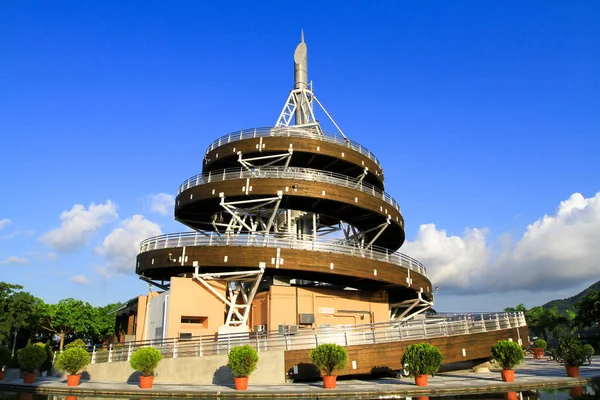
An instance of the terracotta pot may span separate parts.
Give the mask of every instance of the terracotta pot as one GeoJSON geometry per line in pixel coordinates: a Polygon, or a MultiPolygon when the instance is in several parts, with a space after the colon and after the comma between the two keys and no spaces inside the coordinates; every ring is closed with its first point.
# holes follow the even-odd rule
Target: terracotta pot
{"type": "Polygon", "coordinates": [[[534,359],[540,359],[543,357],[545,353],[545,349],[541,348],[530,348],[531,352],[533,353],[534,359]]]}
{"type": "Polygon", "coordinates": [[[3,371],[0,371],[0,381],[2,381],[4,379],[5,375],[5,371],[1,370],[3,371]]]}
{"type": "Polygon", "coordinates": [[[577,366],[569,366],[565,365],[565,369],[568,377],[578,377],[580,376],[579,371],[579,367],[577,366]]]}
{"type": "Polygon", "coordinates": [[[143,389],[148,389],[152,388],[154,376],[140,376],[140,388],[143,389]]]}
{"type": "Polygon", "coordinates": [[[35,382],[36,375],[35,373],[25,372],[23,374],[23,379],[25,384],[31,384],[35,382]]]}
{"type": "Polygon", "coordinates": [[[417,397],[417,400],[429,400],[429,397],[428,396],[425,396],[421,397],[417,397]]]}
{"type": "Polygon", "coordinates": [[[512,391],[513,392],[506,392],[504,395],[504,399],[507,400],[518,400],[518,397],[516,392],[512,391]]]}
{"type": "Polygon", "coordinates": [[[79,386],[81,375],[79,374],[75,374],[77,375],[68,375],[67,378],[67,386],[79,386]]]}
{"type": "Polygon", "coordinates": [[[428,380],[428,375],[426,374],[423,374],[419,375],[415,375],[415,384],[418,386],[427,386],[428,380]]]}
{"type": "Polygon", "coordinates": [[[571,387],[570,390],[570,396],[573,398],[579,397],[583,396],[583,387],[581,386],[577,386],[575,387],[571,387]]]}
{"type": "Polygon", "coordinates": [[[76,396],[67,396],[66,395],[65,400],[78,400],[78,397],[76,396]]]}
{"type": "Polygon", "coordinates": [[[247,390],[248,384],[248,377],[234,377],[235,389],[238,390],[247,390]]]}
{"type": "Polygon", "coordinates": [[[335,389],[336,387],[336,382],[337,376],[332,375],[330,376],[323,376],[323,380],[324,388],[327,389],[335,389]]]}
{"type": "Polygon", "coordinates": [[[502,370],[500,371],[501,373],[502,380],[506,382],[513,382],[514,380],[514,370],[510,369],[512,370],[502,370]]]}

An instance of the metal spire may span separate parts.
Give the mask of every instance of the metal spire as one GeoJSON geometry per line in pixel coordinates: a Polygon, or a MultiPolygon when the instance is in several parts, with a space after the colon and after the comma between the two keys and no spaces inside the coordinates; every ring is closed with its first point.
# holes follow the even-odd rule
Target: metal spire
{"type": "Polygon", "coordinates": [[[313,129],[322,134],[320,126],[314,115],[313,104],[314,100],[331,121],[338,130],[342,136],[346,137],[342,131],[313,93],[312,85],[309,85],[308,76],[307,46],[304,40],[304,33],[301,29],[301,41],[296,48],[294,54],[294,88],[291,92],[283,108],[275,126],[279,127],[300,126],[313,129]],[[292,117],[294,117],[295,123],[292,125],[292,117]]]}

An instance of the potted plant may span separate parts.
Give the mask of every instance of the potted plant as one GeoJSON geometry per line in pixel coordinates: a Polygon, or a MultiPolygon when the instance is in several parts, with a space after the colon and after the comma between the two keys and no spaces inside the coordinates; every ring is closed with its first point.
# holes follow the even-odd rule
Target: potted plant
{"type": "Polygon", "coordinates": [[[415,378],[415,384],[418,386],[427,386],[428,375],[434,376],[439,371],[443,358],[442,354],[438,348],[428,343],[418,343],[414,344],[408,345],[403,354],[401,363],[406,371],[415,378]]]}
{"type": "Polygon", "coordinates": [[[228,362],[227,366],[231,371],[234,377],[235,389],[238,390],[246,390],[248,385],[248,376],[256,369],[258,361],[258,354],[255,349],[248,345],[247,345],[233,347],[228,355],[228,362]]]}
{"type": "Polygon", "coordinates": [[[24,383],[33,383],[35,380],[35,370],[39,369],[42,364],[43,364],[47,357],[45,350],[42,347],[30,344],[24,348],[19,351],[18,356],[18,360],[22,370],[23,370],[24,383]]]}
{"type": "Polygon", "coordinates": [[[592,345],[588,344],[586,344],[583,346],[586,353],[586,358],[589,366],[590,363],[591,365],[591,358],[593,354],[594,356],[595,350],[592,345]]]}
{"type": "Polygon", "coordinates": [[[46,358],[45,360],[39,368],[41,376],[47,376],[50,371],[52,368],[54,355],[49,343],[38,342],[34,344],[40,347],[44,350],[46,354],[46,358]]]}
{"type": "Polygon", "coordinates": [[[68,372],[67,381],[67,386],[78,386],[79,384],[81,375],[79,373],[82,369],[90,363],[90,356],[86,350],[80,347],[72,347],[65,350],[57,356],[56,367],[61,370],[68,372]]]}
{"type": "Polygon", "coordinates": [[[321,344],[312,350],[310,356],[312,362],[322,373],[324,388],[328,389],[332,389],[336,388],[337,375],[333,375],[334,371],[343,369],[346,367],[348,356],[346,349],[340,345],[334,344],[321,344]]]}
{"type": "Polygon", "coordinates": [[[67,349],[74,347],[78,347],[82,348],[87,349],[88,347],[87,343],[81,339],[75,339],[75,340],[67,344],[66,344],[64,348],[67,349]]]}
{"type": "Polygon", "coordinates": [[[5,375],[4,369],[10,362],[12,358],[11,352],[8,348],[4,347],[0,347],[0,380],[1,382],[4,378],[4,374],[5,375]]]}
{"type": "Polygon", "coordinates": [[[140,377],[140,388],[145,389],[153,388],[152,387],[154,376],[154,371],[163,357],[158,349],[151,347],[143,347],[135,351],[131,357],[130,361],[130,365],[133,369],[142,373],[140,377]]]}
{"type": "Polygon", "coordinates": [[[500,340],[492,347],[491,351],[494,358],[500,365],[502,369],[501,374],[502,380],[506,382],[514,382],[514,368],[522,362],[524,358],[524,351],[517,343],[506,340],[500,340]]]}
{"type": "Polygon", "coordinates": [[[547,342],[542,339],[538,339],[534,341],[534,345],[530,350],[532,353],[535,359],[540,359],[544,356],[545,350],[547,346],[547,342]]]}
{"type": "Polygon", "coordinates": [[[558,356],[563,359],[567,375],[570,377],[579,377],[579,368],[586,360],[586,351],[579,341],[573,337],[560,338],[557,352],[558,356]]]}

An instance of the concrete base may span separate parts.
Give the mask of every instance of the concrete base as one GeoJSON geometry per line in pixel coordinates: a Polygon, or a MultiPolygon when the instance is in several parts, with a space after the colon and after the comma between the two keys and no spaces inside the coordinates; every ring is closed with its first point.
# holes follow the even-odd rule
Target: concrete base
{"type": "Polygon", "coordinates": [[[250,331],[248,326],[247,325],[235,326],[221,325],[218,329],[218,335],[248,335],[250,331]]]}
{"type": "MultiPolygon", "coordinates": [[[[224,385],[233,384],[233,377],[227,365],[228,359],[226,354],[198,357],[186,357],[174,359],[170,358],[163,359],[156,370],[155,383],[198,384],[211,384],[224,385]]],[[[119,362],[92,364],[87,367],[82,379],[88,379],[92,381],[117,382],[138,382],[140,373],[133,370],[128,361],[119,362]]],[[[259,362],[256,370],[250,377],[250,382],[254,384],[284,384],[286,377],[284,371],[284,351],[272,351],[259,354],[259,362]]]]}

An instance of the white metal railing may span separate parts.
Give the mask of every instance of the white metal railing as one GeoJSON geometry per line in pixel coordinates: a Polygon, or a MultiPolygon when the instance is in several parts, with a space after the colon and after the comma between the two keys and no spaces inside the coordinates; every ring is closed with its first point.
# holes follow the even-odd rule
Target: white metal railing
{"type": "Polygon", "coordinates": [[[383,200],[401,212],[399,204],[387,193],[371,184],[364,182],[359,178],[354,178],[341,174],[325,171],[299,167],[261,167],[248,170],[247,168],[235,168],[212,171],[194,176],[189,178],[180,185],[178,193],[195,186],[220,181],[240,179],[273,178],[293,179],[298,180],[312,181],[332,184],[357,190],[374,196],[383,200]]]}
{"type": "Polygon", "coordinates": [[[399,252],[393,252],[388,249],[374,245],[368,248],[360,247],[352,242],[341,239],[336,240],[320,238],[316,241],[298,239],[297,236],[284,234],[267,235],[242,233],[231,235],[220,235],[216,233],[183,232],[152,237],[141,242],[139,252],[142,253],[153,250],[189,246],[238,246],[282,248],[317,251],[354,256],[391,263],[417,272],[427,277],[426,268],[419,261],[399,252]]]}
{"type": "Polygon", "coordinates": [[[295,127],[262,127],[256,128],[246,129],[230,133],[222,136],[211,143],[206,150],[207,153],[225,144],[246,139],[264,137],[297,137],[320,140],[327,142],[341,145],[356,151],[372,160],[381,168],[380,162],[374,154],[368,149],[356,142],[337,134],[323,132],[319,132],[310,129],[295,127]]]}
{"type": "MultiPolygon", "coordinates": [[[[91,350],[92,363],[128,361],[137,348],[150,346],[158,348],[165,358],[226,354],[235,346],[247,344],[255,348],[258,352],[290,350],[311,349],[322,343],[334,343],[345,346],[395,342],[409,340],[424,340],[441,337],[455,336],[522,327],[526,326],[524,312],[514,313],[491,313],[463,314],[443,317],[435,316],[402,322],[396,321],[382,323],[359,325],[343,325],[331,327],[288,329],[281,331],[253,332],[248,334],[199,336],[188,338],[175,338],[128,342],[117,345],[112,345],[106,350],[100,350],[95,347],[91,350]]],[[[519,335],[516,340],[522,340],[519,335]]]]}

